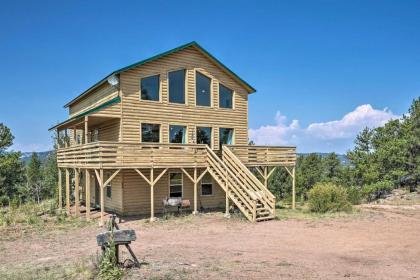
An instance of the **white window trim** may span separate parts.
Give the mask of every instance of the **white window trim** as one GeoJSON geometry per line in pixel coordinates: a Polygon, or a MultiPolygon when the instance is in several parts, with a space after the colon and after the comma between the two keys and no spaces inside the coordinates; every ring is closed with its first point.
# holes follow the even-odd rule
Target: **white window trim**
{"type": "Polygon", "coordinates": [[[174,172],[169,172],[168,181],[168,197],[171,198],[170,194],[171,194],[170,190],[171,184],[170,180],[171,174],[181,174],[181,197],[183,200],[184,194],[184,183],[183,172],[178,172],[172,171],[174,172]]]}

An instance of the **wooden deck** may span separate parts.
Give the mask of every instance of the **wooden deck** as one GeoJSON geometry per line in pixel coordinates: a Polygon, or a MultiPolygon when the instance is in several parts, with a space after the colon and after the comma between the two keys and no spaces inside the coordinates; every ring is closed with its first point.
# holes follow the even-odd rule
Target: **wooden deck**
{"type": "MultiPolygon", "coordinates": [[[[63,148],[59,148],[57,152],[57,162],[59,168],[101,168],[106,169],[151,168],[166,168],[177,167],[181,168],[196,167],[208,167],[207,158],[206,145],[198,144],[179,144],[139,143],[117,142],[100,141],[63,148]]],[[[247,167],[260,166],[294,166],[296,159],[296,151],[295,147],[280,147],[258,146],[236,145],[229,145],[228,147],[247,167]]]]}

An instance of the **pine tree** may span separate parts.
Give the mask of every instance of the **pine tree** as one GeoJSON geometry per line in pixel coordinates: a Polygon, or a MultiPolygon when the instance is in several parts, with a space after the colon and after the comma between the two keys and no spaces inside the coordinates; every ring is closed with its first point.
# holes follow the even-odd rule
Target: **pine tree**
{"type": "Polygon", "coordinates": [[[38,157],[36,153],[34,152],[31,157],[29,163],[27,167],[27,188],[30,194],[35,198],[39,204],[40,202],[43,190],[43,182],[42,177],[41,162],[38,157]]]}

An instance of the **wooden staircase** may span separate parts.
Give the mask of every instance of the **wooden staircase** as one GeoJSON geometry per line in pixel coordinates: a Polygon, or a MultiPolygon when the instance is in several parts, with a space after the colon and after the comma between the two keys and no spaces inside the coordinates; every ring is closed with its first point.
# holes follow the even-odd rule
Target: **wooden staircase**
{"type": "Polygon", "coordinates": [[[214,151],[207,146],[207,153],[208,171],[228,195],[229,199],[237,206],[247,219],[253,222],[273,219],[275,216],[275,197],[251,172],[228,147],[222,145],[222,159],[214,153],[214,151]]]}

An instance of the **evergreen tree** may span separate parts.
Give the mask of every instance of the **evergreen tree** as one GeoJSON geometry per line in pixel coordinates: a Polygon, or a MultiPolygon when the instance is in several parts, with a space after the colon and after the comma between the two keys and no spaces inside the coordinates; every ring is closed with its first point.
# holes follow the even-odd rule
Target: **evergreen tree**
{"type": "Polygon", "coordinates": [[[43,185],[41,163],[36,153],[32,153],[32,155],[28,164],[26,173],[27,179],[27,189],[30,194],[36,199],[38,203],[40,202],[42,195],[43,190],[44,192],[43,185]]]}

